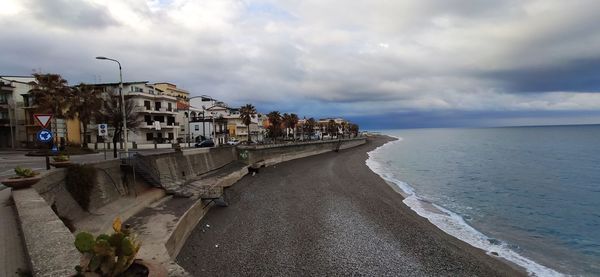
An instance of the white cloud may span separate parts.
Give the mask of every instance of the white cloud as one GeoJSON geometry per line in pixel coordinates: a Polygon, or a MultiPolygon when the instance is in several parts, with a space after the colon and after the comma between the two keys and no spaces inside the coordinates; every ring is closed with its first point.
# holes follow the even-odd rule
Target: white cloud
{"type": "Polygon", "coordinates": [[[468,111],[487,110],[591,110],[600,108],[600,100],[587,83],[600,85],[600,80],[574,79],[581,73],[577,63],[600,58],[600,31],[592,27],[599,23],[600,2],[589,0],[582,0],[575,4],[559,0],[501,1],[432,0],[412,1],[321,1],[221,0],[217,1],[165,0],[56,1],[67,5],[59,7],[40,5],[31,10],[34,0],[23,1],[5,0],[0,11],[0,34],[6,42],[0,45],[0,51],[10,54],[0,56],[0,74],[27,74],[34,68],[63,74],[72,82],[93,82],[100,74],[103,81],[113,81],[116,77],[114,66],[92,58],[101,55],[117,58],[123,63],[125,78],[129,80],[170,81],[189,90],[194,94],[209,94],[235,104],[251,102],[268,107],[280,106],[301,113],[373,114],[409,110],[423,111],[438,110],[468,111]],[[531,93],[521,93],[530,70],[545,70],[535,81],[564,72],[565,85],[560,84],[531,93]],[[575,68],[555,73],[551,70],[566,64],[575,68]],[[66,16],[55,18],[51,12],[58,9],[66,16]],[[586,87],[573,86],[573,80],[585,83],[586,87]]]}

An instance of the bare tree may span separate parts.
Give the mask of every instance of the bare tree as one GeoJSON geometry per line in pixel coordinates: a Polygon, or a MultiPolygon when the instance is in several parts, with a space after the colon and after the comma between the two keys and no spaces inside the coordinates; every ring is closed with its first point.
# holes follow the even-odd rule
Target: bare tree
{"type": "MultiPolygon", "coordinates": [[[[114,127],[113,142],[113,156],[117,158],[117,143],[122,139],[123,131],[123,115],[120,108],[120,98],[118,94],[111,91],[104,97],[104,101],[102,107],[96,117],[96,121],[106,123],[110,126],[114,127]]],[[[127,126],[129,130],[133,130],[138,127],[140,123],[137,119],[138,113],[138,108],[135,103],[131,98],[126,98],[125,105],[125,114],[127,122],[127,126]]]]}

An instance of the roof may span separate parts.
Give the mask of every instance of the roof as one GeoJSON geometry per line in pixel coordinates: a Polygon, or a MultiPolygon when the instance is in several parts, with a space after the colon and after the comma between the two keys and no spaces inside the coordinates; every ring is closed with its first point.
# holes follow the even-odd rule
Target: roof
{"type": "MultiPolygon", "coordinates": [[[[117,86],[121,83],[117,82],[115,83],[102,83],[90,84],[88,85],[95,86],[117,86]]],[[[123,85],[127,85],[142,84],[146,84],[149,82],[147,81],[136,81],[132,82],[123,82],[123,85]]]]}
{"type": "Polygon", "coordinates": [[[34,82],[36,81],[35,77],[31,76],[10,76],[0,75],[0,79],[1,79],[12,82],[16,82],[25,84],[29,84],[30,82],[34,82]]]}

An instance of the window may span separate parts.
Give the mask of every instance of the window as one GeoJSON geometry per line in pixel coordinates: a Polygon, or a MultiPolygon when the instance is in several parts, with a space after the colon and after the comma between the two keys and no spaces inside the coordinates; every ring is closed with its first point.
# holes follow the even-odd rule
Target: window
{"type": "Polygon", "coordinates": [[[155,121],[159,121],[159,122],[163,123],[165,122],[164,117],[165,116],[156,116],[154,117],[155,121]]]}
{"type": "Polygon", "coordinates": [[[150,101],[144,101],[144,106],[146,110],[151,110],[151,105],[150,101]]]}
{"type": "Polygon", "coordinates": [[[146,133],[146,140],[149,141],[153,141],[154,139],[154,134],[152,133],[146,133]]]}
{"type": "Polygon", "coordinates": [[[152,125],[152,120],[150,115],[144,115],[144,121],[145,121],[147,125],[152,125]]]}
{"type": "Polygon", "coordinates": [[[171,131],[169,134],[168,132],[168,138],[169,140],[173,140],[174,139],[174,135],[171,131]]]}
{"type": "Polygon", "coordinates": [[[155,102],[155,111],[159,111],[161,107],[161,102],[155,102]]]}
{"type": "Polygon", "coordinates": [[[168,111],[172,111],[172,103],[168,103],[167,110],[168,111]]]}
{"type": "Polygon", "coordinates": [[[199,131],[199,125],[195,125],[195,131],[199,131]]]}

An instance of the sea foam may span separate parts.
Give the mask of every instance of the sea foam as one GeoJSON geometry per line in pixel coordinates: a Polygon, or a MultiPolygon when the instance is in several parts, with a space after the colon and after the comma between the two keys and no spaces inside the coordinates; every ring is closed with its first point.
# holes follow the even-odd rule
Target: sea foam
{"type": "Polygon", "coordinates": [[[458,214],[418,196],[413,188],[407,183],[397,179],[384,162],[378,161],[378,154],[385,152],[388,147],[401,143],[403,139],[400,137],[391,136],[398,139],[387,143],[369,152],[366,164],[370,169],[389,183],[397,186],[404,198],[403,202],[420,216],[425,218],[440,229],[448,234],[484,251],[491,256],[497,256],[505,259],[526,269],[531,276],[565,276],[565,275],[525,257],[508,247],[506,243],[488,237],[471,226],[458,214]]]}

